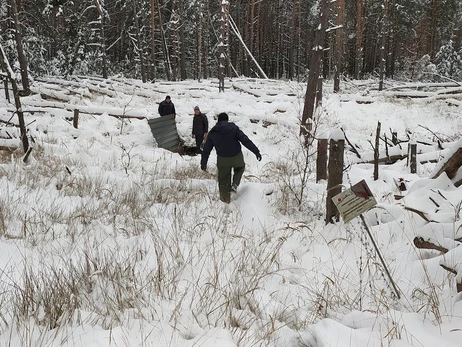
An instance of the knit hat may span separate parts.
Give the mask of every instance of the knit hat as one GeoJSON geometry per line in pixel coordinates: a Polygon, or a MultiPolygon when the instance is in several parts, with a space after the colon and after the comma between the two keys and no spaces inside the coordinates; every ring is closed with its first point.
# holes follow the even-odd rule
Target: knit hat
{"type": "Polygon", "coordinates": [[[194,108],[194,110],[200,110],[199,106],[196,105],[194,108]]]}
{"type": "Polygon", "coordinates": [[[167,94],[166,99],[170,99],[172,98],[168,95],[167,94]]]}
{"type": "Polygon", "coordinates": [[[227,114],[223,112],[224,113],[220,113],[218,116],[218,122],[227,121],[229,120],[229,118],[227,114]]]}

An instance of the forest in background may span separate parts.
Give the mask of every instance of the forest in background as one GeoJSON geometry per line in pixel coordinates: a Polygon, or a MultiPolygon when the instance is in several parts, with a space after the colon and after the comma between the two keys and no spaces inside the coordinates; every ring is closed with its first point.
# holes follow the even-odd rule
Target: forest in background
{"type": "MultiPolygon", "coordinates": [[[[314,34],[319,22],[319,0],[252,0],[238,1],[212,0],[35,0],[8,0],[0,2],[0,42],[9,60],[19,76],[21,55],[18,48],[18,33],[21,39],[26,63],[31,76],[77,74],[111,76],[118,75],[150,81],[158,79],[177,80],[218,77],[220,66],[226,76],[268,77],[278,79],[307,80],[314,43],[314,34]]],[[[323,77],[332,77],[337,69],[341,75],[357,79],[378,75],[381,68],[387,78],[410,80],[438,80],[442,77],[462,81],[462,4],[460,0],[339,0],[329,3],[327,28],[323,46],[323,77]]]]}

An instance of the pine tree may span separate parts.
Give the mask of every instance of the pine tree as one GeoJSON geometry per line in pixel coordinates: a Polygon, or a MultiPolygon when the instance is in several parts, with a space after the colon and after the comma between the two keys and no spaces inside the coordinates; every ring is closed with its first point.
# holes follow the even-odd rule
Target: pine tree
{"type": "Polygon", "coordinates": [[[442,76],[446,77],[460,81],[462,80],[462,56],[461,51],[456,51],[453,44],[453,40],[449,40],[448,43],[442,46],[436,55],[436,62],[437,72],[442,76]]]}

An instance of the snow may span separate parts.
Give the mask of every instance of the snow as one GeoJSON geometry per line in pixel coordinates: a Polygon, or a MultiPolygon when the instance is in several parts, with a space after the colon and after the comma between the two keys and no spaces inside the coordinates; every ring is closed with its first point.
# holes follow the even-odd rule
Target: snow
{"type": "MultiPolygon", "coordinates": [[[[331,94],[332,84],[326,83],[322,111],[314,119],[315,138],[343,139],[345,134],[362,156],[359,160],[346,144],[343,189],[365,179],[379,205],[363,215],[402,297],[398,300],[360,220],[324,225],[326,181],[316,182],[313,152],[307,154],[299,134],[306,85],[295,82],[238,78],[225,81],[225,93],[218,93],[218,80],[144,83],[121,78],[106,79],[75,77],[69,81],[49,77],[35,82],[31,90],[53,97],[45,101],[39,94],[21,98],[33,150],[26,164],[22,161],[22,152],[0,151],[0,295],[2,306],[0,344],[15,346],[195,346],[360,347],[459,346],[462,335],[462,294],[456,292],[456,282],[462,280],[460,239],[462,235],[461,207],[462,191],[444,173],[434,180],[429,178],[460,145],[461,108],[436,99],[431,100],[394,98],[398,92],[378,93],[372,81],[344,82],[342,94],[331,94]],[[225,112],[261,150],[262,161],[243,148],[246,168],[242,183],[229,205],[218,200],[216,153],[212,151],[207,172],[200,171],[199,156],[183,156],[158,148],[145,119],[158,118],[157,105],[169,94],[176,107],[178,133],[190,146],[195,143],[190,134],[194,105],[199,105],[213,127],[220,112],[225,112]],[[407,155],[408,140],[417,143],[417,174],[411,174],[405,158],[389,165],[381,164],[377,182],[373,178],[373,148],[378,121],[391,144],[391,129],[397,132],[400,145],[388,148],[389,155],[407,155]],[[449,250],[443,256],[440,251],[417,249],[412,242],[417,236],[449,250]],[[78,130],[72,127],[73,109],[81,110],[78,130]],[[109,115],[129,115],[141,118],[118,118],[109,115]],[[444,139],[440,150],[434,135],[444,139]],[[441,265],[451,268],[456,274],[444,270],[441,265]],[[406,190],[397,189],[402,182],[406,190]]],[[[20,147],[19,129],[0,123],[0,146],[20,147]]],[[[0,120],[9,121],[15,106],[6,102],[3,90],[0,94],[0,120]]],[[[380,142],[381,157],[386,155],[384,141],[380,142]]]]}

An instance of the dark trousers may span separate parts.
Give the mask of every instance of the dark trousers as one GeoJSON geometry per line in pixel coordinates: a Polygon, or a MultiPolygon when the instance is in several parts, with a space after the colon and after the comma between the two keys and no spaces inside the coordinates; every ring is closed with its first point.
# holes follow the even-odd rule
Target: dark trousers
{"type": "Polygon", "coordinates": [[[220,194],[220,200],[229,203],[230,201],[231,183],[237,186],[240,184],[245,168],[245,164],[242,152],[239,153],[239,154],[233,157],[217,157],[218,177],[219,190],[220,194]]]}
{"type": "Polygon", "coordinates": [[[200,147],[202,143],[204,138],[204,134],[195,134],[196,146],[196,152],[197,154],[202,153],[202,149],[201,151],[200,147]]]}

